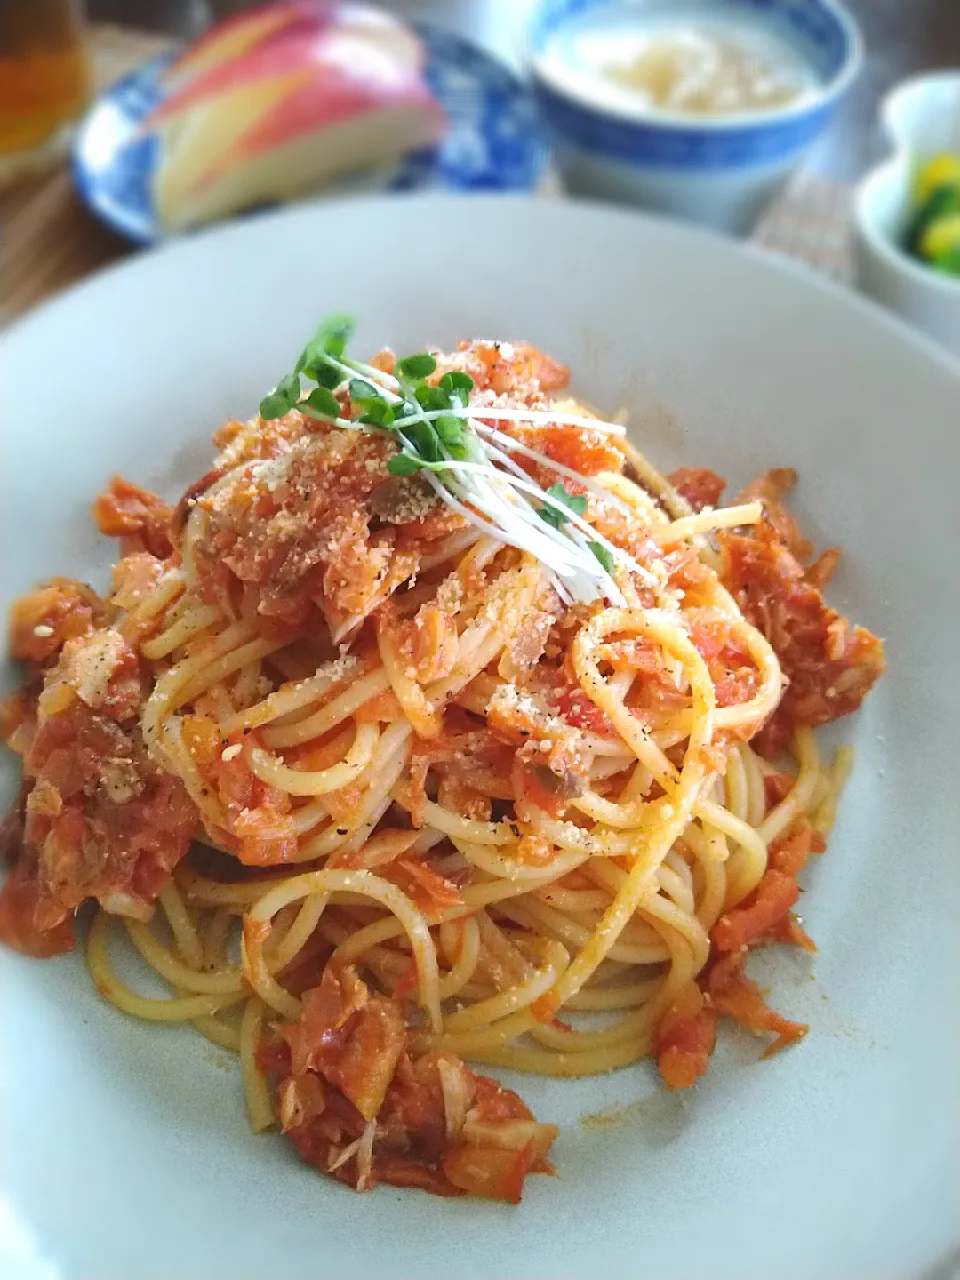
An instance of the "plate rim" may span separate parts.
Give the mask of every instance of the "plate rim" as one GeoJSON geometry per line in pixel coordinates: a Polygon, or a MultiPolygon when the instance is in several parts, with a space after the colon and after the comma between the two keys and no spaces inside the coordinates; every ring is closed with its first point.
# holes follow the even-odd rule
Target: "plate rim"
{"type": "Polygon", "coordinates": [[[54,308],[69,304],[74,297],[99,289],[116,274],[138,269],[140,263],[160,255],[188,253],[212,237],[240,235],[267,222],[304,217],[355,204],[390,204],[401,200],[453,205],[464,201],[543,208],[551,218],[560,210],[588,213],[624,224],[647,224],[697,243],[709,242],[723,254],[746,259],[761,271],[789,277],[798,288],[830,297],[843,308],[863,318],[868,323],[898,337],[942,370],[960,381],[960,359],[902,317],[880,306],[853,287],[787,255],[781,254],[751,240],[733,238],[647,210],[607,203],[599,199],[566,195],[558,200],[532,191],[419,191],[403,192],[374,192],[331,197],[316,196],[198,228],[189,234],[143,242],[124,257],[107,264],[42,301],[0,329],[0,351],[23,328],[33,324],[54,308]]]}

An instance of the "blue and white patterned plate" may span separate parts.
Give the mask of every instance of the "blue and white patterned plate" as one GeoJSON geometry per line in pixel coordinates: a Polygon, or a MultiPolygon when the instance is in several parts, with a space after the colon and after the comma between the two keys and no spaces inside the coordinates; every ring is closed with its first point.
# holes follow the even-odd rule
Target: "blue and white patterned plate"
{"type": "MultiPolygon", "coordinates": [[[[413,154],[377,184],[393,191],[424,190],[502,191],[531,189],[539,179],[547,155],[531,94],[515,74],[486,52],[452,32],[426,24],[416,24],[426,50],[426,80],[450,122],[448,133],[438,148],[413,154]]],[[[144,243],[160,238],[151,197],[151,178],[158,161],[158,140],[139,132],[142,122],[164,97],[162,77],[174,54],[155,58],[104,91],[77,131],[73,152],[75,182],[83,199],[102,220],[126,237],[144,243]]]]}

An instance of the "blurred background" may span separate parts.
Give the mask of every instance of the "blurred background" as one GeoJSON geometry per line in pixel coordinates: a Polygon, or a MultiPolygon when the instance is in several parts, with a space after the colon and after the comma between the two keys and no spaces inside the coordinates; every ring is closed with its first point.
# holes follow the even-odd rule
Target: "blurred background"
{"type": "MultiPolygon", "coordinates": [[[[960,63],[960,0],[847,0],[847,8],[855,15],[865,38],[866,57],[863,71],[815,162],[820,171],[855,178],[881,145],[875,124],[876,108],[881,97],[893,84],[917,71],[960,63]]],[[[423,16],[446,24],[484,43],[505,60],[516,62],[522,47],[522,34],[535,9],[536,0],[385,0],[382,6],[407,16],[423,16]]],[[[88,0],[91,20],[113,22],[181,35],[193,35],[214,15],[220,15],[243,7],[243,0],[88,0]]]]}
{"type": "MultiPolygon", "coordinates": [[[[863,61],[830,121],[784,179],[733,215],[692,207],[692,198],[630,196],[631,202],[749,236],[757,244],[866,291],[922,327],[960,355],[960,0],[846,0],[845,7],[863,34],[863,61]],[[939,120],[926,149],[936,161],[934,177],[919,184],[941,224],[931,243],[937,249],[939,269],[915,273],[927,225],[915,224],[913,177],[902,177],[898,192],[858,190],[857,184],[890,148],[877,115],[891,88],[925,71],[958,68],[953,84],[940,92],[939,120]],[[957,153],[955,169],[943,169],[943,151],[957,153]]],[[[7,320],[103,265],[135,251],[130,238],[151,239],[123,224],[145,213],[120,207],[136,200],[121,188],[137,179],[110,151],[118,125],[109,112],[126,111],[130,100],[109,96],[117,79],[199,36],[217,22],[248,6],[237,0],[0,0],[0,304],[7,320]],[[89,104],[99,104],[96,129],[86,142],[79,175],[67,160],[73,125],[89,104]],[[48,49],[38,45],[52,32],[56,37],[48,49]]],[[[534,111],[544,100],[530,83],[524,41],[543,0],[381,0],[381,7],[403,19],[418,19],[466,39],[512,74],[534,111]]],[[[568,192],[620,198],[615,190],[574,182],[555,141],[552,159],[532,181],[475,182],[467,189],[526,188],[551,199],[568,192]]],[[[478,86],[457,87],[458,66],[447,83],[454,100],[478,86]]],[[[469,150],[470,139],[458,135],[456,146],[469,150]]],[[[705,13],[719,0],[697,0],[705,13]]],[[[927,158],[921,152],[910,160],[915,167],[927,158]]]]}

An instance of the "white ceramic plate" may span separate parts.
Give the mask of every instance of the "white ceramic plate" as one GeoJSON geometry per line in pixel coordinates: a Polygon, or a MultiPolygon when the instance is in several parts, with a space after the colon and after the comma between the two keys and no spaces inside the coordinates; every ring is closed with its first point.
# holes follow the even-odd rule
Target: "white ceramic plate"
{"type": "Polygon", "coordinates": [[[301,1165],[284,1141],[247,1132],[237,1071],[193,1032],[135,1024],[101,1002],[77,957],[38,962],[3,955],[0,1110],[9,1201],[65,1280],[309,1280],[326,1277],[558,1280],[586,1275],[652,1280],[915,1280],[949,1248],[960,1217],[960,1044],[956,1034],[958,879],[957,725],[960,721],[957,578],[960,379],[946,360],[849,296],[723,242],[633,216],[542,201],[412,198],[309,207],[233,226],[115,269],[37,313],[3,339],[0,354],[9,382],[0,493],[4,599],[54,572],[104,579],[109,548],[91,532],[87,503],[114,469],[171,495],[204,469],[210,433],[227,414],[249,414],[324,312],[349,309],[360,318],[357,350],[451,343],[463,335],[527,337],[573,365],[577,389],[597,405],[630,407],[639,443],[661,465],[708,463],[737,482],[772,464],[797,466],[802,478],[795,507],[812,538],[847,549],[834,599],[888,639],[890,671],[857,718],[841,727],[860,753],[829,853],[812,871],[802,913],[821,947],[813,964],[788,953],[764,962],[780,1008],[812,1023],[805,1043],[762,1064],[751,1040],[726,1036],[710,1074],[687,1098],[665,1096],[646,1066],[587,1082],[521,1082],[539,1117],[561,1123],[556,1179],[532,1178],[521,1207],[438,1200],[385,1187],[360,1197],[301,1165]],[[616,1106],[601,1127],[580,1117],[616,1106]]]}

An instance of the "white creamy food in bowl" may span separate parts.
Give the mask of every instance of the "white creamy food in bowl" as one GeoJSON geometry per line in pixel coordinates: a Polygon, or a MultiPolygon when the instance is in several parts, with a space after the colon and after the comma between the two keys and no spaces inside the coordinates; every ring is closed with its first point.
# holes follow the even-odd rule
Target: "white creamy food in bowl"
{"type": "Polygon", "coordinates": [[[746,231],[820,138],[861,62],[861,41],[854,23],[834,0],[767,0],[763,4],[737,0],[548,0],[536,15],[530,39],[530,64],[534,83],[564,181],[571,192],[622,200],[733,232],[746,231]]]}

